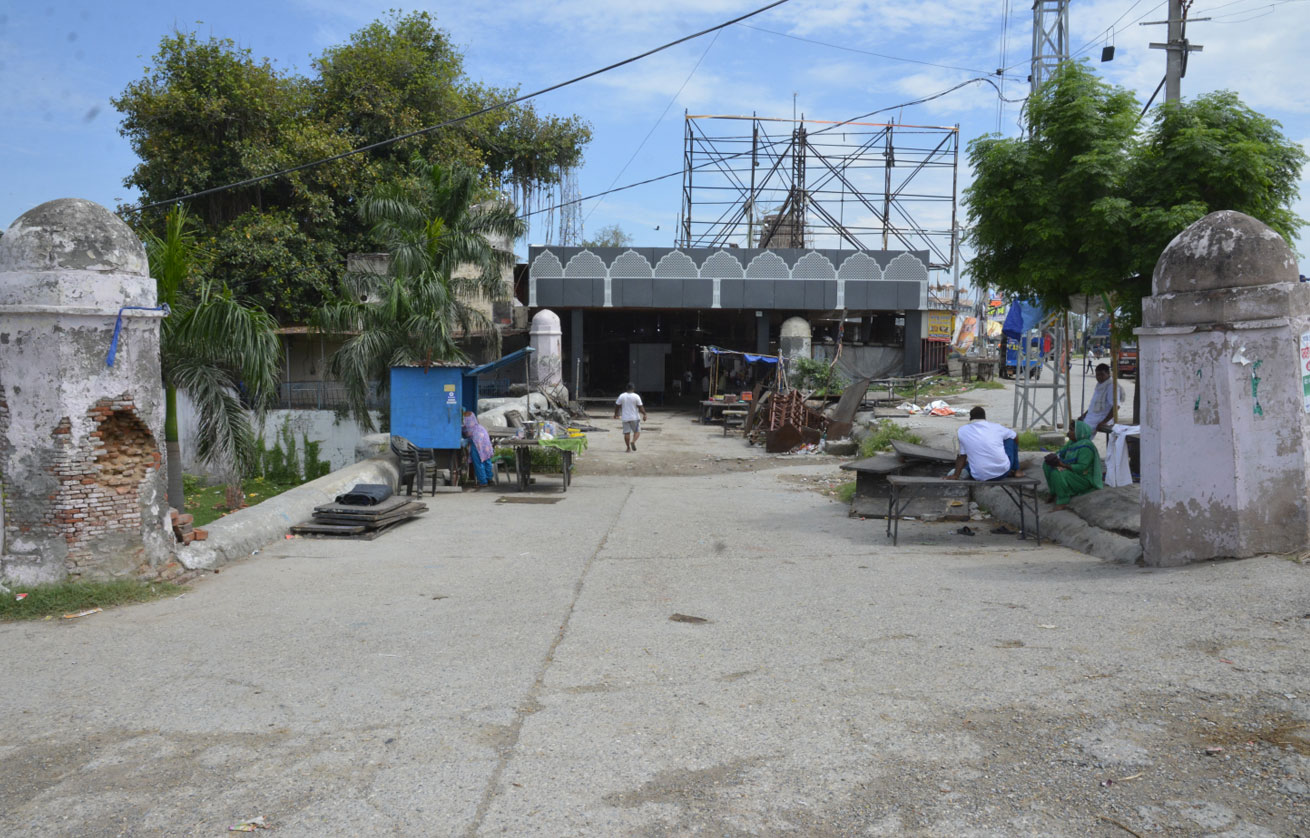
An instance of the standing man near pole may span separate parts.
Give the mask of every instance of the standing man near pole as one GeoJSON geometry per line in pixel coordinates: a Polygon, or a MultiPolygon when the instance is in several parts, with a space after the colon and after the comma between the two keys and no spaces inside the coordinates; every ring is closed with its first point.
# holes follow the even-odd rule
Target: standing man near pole
{"type": "Polygon", "coordinates": [[[640,435],[640,421],[648,418],[641,397],[635,391],[634,384],[628,383],[626,391],[617,398],[615,404],[614,419],[621,419],[623,434],[627,451],[635,451],[637,439],[640,435]]]}

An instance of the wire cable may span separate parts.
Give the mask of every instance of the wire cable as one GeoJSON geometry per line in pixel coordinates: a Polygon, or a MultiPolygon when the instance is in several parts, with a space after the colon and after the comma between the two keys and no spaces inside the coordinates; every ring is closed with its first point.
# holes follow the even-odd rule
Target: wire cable
{"type": "Polygon", "coordinates": [[[986,73],[987,71],[974,68],[963,67],[885,54],[826,42],[743,23],[741,27],[777,36],[826,47],[895,61],[903,62],[973,73],[986,73]]]}
{"type": "Polygon", "coordinates": [[[570,79],[512,99],[502,101],[440,123],[387,139],[365,145],[348,151],[267,174],[132,208],[123,208],[128,211],[140,212],[149,209],[181,202],[227,190],[251,185],[332,162],[451,126],[502,108],[523,102],[630,64],[680,44],[727,27],[789,2],[789,0],[775,0],[766,5],[717,25],[677,39],[637,55],[570,79]]]}
{"type": "MultiPolygon", "coordinates": [[[[652,126],[631,156],[612,180],[608,187],[612,188],[622,176],[644,147],[692,78],[716,42],[721,30],[714,34],[714,36],[677,91],[671,98],[661,114],[652,126]]],[[[583,220],[583,228],[590,217],[604,202],[602,201],[589,209],[583,220]]]]}

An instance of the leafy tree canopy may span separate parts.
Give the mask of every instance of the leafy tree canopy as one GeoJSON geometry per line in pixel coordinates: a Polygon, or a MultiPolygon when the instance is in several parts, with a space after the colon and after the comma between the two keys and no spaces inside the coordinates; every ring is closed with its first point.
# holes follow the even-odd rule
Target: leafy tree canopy
{"type": "MultiPolygon", "coordinates": [[[[123,183],[141,190],[143,203],[153,203],[292,167],[441,123],[515,95],[478,84],[465,76],[462,57],[429,13],[392,13],[315,58],[309,77],[285,72],[228,39],[203,39],[181,31],[165,37],[142,78],[129,85],[112,103],[123,115],[121,127],[141,161],[123,183]]],[[[372,249],[368,228],[357,211],[357,201],[380,183],[409,176],[411,159],[468,165],[493,189],[513,185],[519,193],[556,183],[564,170],[578,164],[591,130],[579,117],[542,116],[529,106],[513,106],[364,153],[249,186],[226,190],[189,202],[201,236],[211,244],[215,258],[206,263],[205,273],[239,287],[283,322],[298,321],[324,301],[324,289],[341,277],[345,253],[372,249]]],[[[141,232],[164,230],[164,210],[160,208],[132,217],[141,232]]]]}
{"type": "Polygon", "coordinates": [[[1068,62],[1029,101],[1030,136],[1018,139],[984,137],[971,142],[968,153],[976,178],[964,197],[975,255],[969,266],[977,284],[1043,300],[1050,307],[1067,308],[1072,294],[1106,294],[1122,311],[1124,328],[1140,323],[1140,298],[1149,295],[1151,274],[1158,256],[1173,237],[1204,214],[1221,209],[1239,210],[1265,222],[1291,240],[1302,221],[1291,212],[1305,152],[1281,133],[1279,124],[1245,107],[1233,93],[1221,92],[1158,108],[1145,130],[1138,127],[1139,105],[1129,91],[1100,81],[1085,63],[1068,62]]]}
{"type": "Polygon", "coordinates": [[[622,247],[630,245],[633,241],[632,236],[626,233],[617,223],[600,228],[594,237],[588,238],[579,243],[584,247],[622,247]]]}

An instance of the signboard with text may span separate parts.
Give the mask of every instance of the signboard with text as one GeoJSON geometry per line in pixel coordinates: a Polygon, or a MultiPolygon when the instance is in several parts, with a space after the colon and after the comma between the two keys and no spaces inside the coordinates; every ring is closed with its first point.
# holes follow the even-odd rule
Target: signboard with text
{"type": "Polygon", "coordinates": [[[927,332],[926,337],[930,339],[939,339],[950,341],[954,336],[954,312],[948,311],[929,311],[927,319],[927,332]]]}

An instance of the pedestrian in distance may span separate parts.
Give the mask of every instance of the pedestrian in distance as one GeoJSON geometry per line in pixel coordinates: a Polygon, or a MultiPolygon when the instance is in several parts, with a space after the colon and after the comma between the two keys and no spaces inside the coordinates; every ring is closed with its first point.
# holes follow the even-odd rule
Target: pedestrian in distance
{"type": "Polygon", "coordinates": [[[634,384],[629,383],[625,392],[616,399],[615,405],[614,418],[621,420],[626,449],[629,453],[636,450],[636,444],[640,434],[640,422],[648,418],[640,395],[635,392],[634,384]]]}

